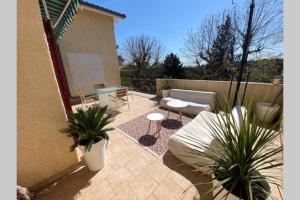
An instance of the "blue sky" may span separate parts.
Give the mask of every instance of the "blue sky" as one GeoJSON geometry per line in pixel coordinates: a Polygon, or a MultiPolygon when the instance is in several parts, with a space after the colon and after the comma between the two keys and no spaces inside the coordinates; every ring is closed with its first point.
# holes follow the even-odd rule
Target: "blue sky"
{"type": "MultiPolygon", "coordinates": [[[[165,53],[173,52],[179,55],[183,61],[180,50],[183,46],[183,39],[185,35],[190,29],[194,29],[199,25],[201,20],[208,14],[220,11],[225,8],[230,8],[232,0],[155,0],[88,0],[88,2],[99,5],[127,15],[126,19],[115,24],[115,30],[117,43],[121,48],[128,37],[138,35],[142,33],[155,37],[164,45],[166,50],[165,53]]],[[[245,0],[233,0],[237,3],[245,2],[245,0]]]]}

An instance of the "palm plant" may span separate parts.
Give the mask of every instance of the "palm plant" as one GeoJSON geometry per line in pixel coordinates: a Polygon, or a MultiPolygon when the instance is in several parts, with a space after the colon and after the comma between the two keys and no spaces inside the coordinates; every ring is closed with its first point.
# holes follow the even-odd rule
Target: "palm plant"
{"type": "MultiPolygon", "coordinates": [[[[188,140],[190,145],[194,146],[196,150],[190,150],[187,156],[195,158],[200,157],[208,160],[207,164],[199,163],[194,164],[199,167],[197,170],[202,171],[206,169],[205,173],[214,174],[213,180],[218,180],[219,184],[215,185],[209,192],[215,191],[214,199],[222,193],[225,194],[220,198],[227,198],[230,192],[241,199],[257,200],[264,199],[271,197],[269,184],[274,184],[278,187],[282,187],[280,179],[276,173],[271,174],[269,170],[276,168],[283,165],[282,160],[279,154],[284,150],[282,146],[275,145],[273,142],[279,138],[282,130],[280,118],[269,130],[258,126],[258,120],[255,114],[251,110],[251,105],[248,109],[238,121],[232,112],[228,112],[221,116],[213,117],[210,115],[203,116],[203,121],[211,137],[215,140],[217,145],[213,148],[201,138],[189,138],[185,137],[184,140],[188,140]]],[[[224,110],[230,110],[230,105],[226,103],[222,105],[224,110]]]]}
{"type": "Polygon", "coordinates": [[[85,151],[90,151],[92,145],[104,139],[109,141],[109,137],[107,132],[113,130],[113,128],[105,128],[111,121],[112,117],[110,114],[106,114],[107,106],[103,107],[91,106],[93,107],[89,107],[85,110],[81,108],[76,109],[77,112],[71,114],[68,122],[70,127],[64,129],[60,132],[66,133],[68,137],[72,137],[75,138],[75,142],[70,146],[70,151],[74,151],[75,148],[79,145],[85,146],[85,151]]]}

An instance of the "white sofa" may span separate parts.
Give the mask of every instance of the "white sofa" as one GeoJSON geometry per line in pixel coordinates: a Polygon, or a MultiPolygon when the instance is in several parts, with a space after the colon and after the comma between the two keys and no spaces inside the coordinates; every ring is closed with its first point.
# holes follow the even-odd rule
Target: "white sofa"
{"type": "Polygon", "coordinates": [[[160,102],[161,106],[166,108],[170,108],[167,105],[168,102],[174,100],[180,100],[184,101],[188,103],[187,107],[183,108],[182,112],[190,114],[195,115],[199,114],[202,111],[212,111],[214,107],[215,104],[216,94],[215,92],[208,92],[200,91],[188,90],[176,89],[172,89],[171,88],[169,97],[162,98],[160,102]]]}
{"type": "MultiPolygon", "coordinates": [[[[195,157],[191,152],[196,150],[198,152],[205,152],[211,154],[217,151],[222,151],[221,147],[215,139],[211,136],[209,124],[214,122],[218,121],[217,117],[221,115],[206,111],[202,111],[201,113],[197,115],[194,119],[172,135],[167,142],[167,146],[171,153],[176,157],[182,161],[195,168],[195,169],[199,169],[197,163],[206,164],[211,164],[209,160],[204,157],[195,157]],[[209,148],[203,148],[204,143],[205,145],[209,144],[209,148]]],[[[245,116],[246,111],[245,107],[235,107],[231,112],[235,122],[240,125],[243,116],[245,116]]],[[[204,172],[208,170],[206,167],[201,170],[204,172]]]]}

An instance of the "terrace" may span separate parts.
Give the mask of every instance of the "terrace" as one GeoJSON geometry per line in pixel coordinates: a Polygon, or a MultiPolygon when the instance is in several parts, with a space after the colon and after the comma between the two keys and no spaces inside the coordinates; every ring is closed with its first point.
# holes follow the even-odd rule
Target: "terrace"
{"type": "MultiPolygon", "coordinates": [[[[260,143],[258,151],[252,152],[261,137],[256,131],[249,131],[253,125],[252,121],[245,123],[239,123],[243,120],[252,119],[251,112],[246,112],[251,117],[239,115],[235,118],[226,118],[227,122],[238,119],[238,125],[249,125],[247,131],[238,128],[233,131],[231,125],[219,132],[222,138],[227,134],[232,134],[224,140],[213,137],[207,137],[209,131],[199,124],[198,118],[203,113],[208,113],[212,116],[227,116],[234,111],[222,110],[214,110],[215,102],[225,96],[236,105],[237,97],[247,100],[254,98],[251,107],[255,108],[257,103],[270,103],[282,108],[282,83],[270,84],[260,83],[242,82],[242,76],[237,77],[236,83],[231,73],[231,81],[210,81],[208,77],[202,78],[171,79],[173,91],[182,92],[175,101],[169,90],[164,84],[165,80],[143,77],[144,82],[139,85],[129,98],[129,105],[108,111],[113,114],[113,120],[109,125],[115,130],[108,132],[104,126],[106,119],[101,111],[97,110],[88,117],[83,126],[70,126],[71,139],[60,133],[61,128],[66,128],[77,108],[87,108],[91,104],[70,104],[77,101],[77,91],[84,103],[83,90],[93,90],[85,96],[95,95],[99,100],[96,105],[106,105],[108,97],[113,93],[114,99],[123,100],[124,88],[119,85],[124,83],[125,77],[120,77],[114,32],[114,22],[125,19],[125,15],[108,9],[78,0],[74,1],[40,0],[41,1],[20,2],[18,9],[18,31],[23,30],[18,35],[18,95],[17,109],[18,115],[17,184],[34,192],[36,199],[208,199],[212,199],[218,192],[212,190],[217,183],[212,177],[224,169],[226,180],[234,177],[238,184],[230,193],[228,199],[233,200],[237,198],[230,194],[239,190],[249,192],[267,179],[259,175],[261,168],[266,173],[282,178],[282,156],[281,151],[282,141],[270,139],[260,143]],[[219,158],[230,157],[229,162],[223,162],[218,171],[213,169],[212,175],[203,175],[201,170],[193,168],[190,163],[176,155],[176,150],[181,151],[180,145],[170,148],[169,141],[181,131],[185,137],[190,132],[202,139],[207,139],[208,150],[214,149],[213,141],[224,142],[219,153],[225,149],[225,143],[236,147],[226,156],[220,155],[212,163],[218,163],[219,158]],[[88,153],[82,153],[77,147],[73,153],[68,152],[68,146],[73,142],[88,147],[101,144],[103,148],[101,152],[94,148],[94,159],[89,159],[96,162],[101,159],[100,152],[107,156],[104,168],[98,166],[96,171],[92,171],[87,158],[88,153]],[[183,109],[188,107],[191,112],[187,114],[173,112],[161,107],[161,95],[170,92],[169,99],[173,108],[183,109]],[[271,157],[263,153],[271,150],[266,147],[277,147],[275,154],[279,157],[279,167],[275,170],[271,157]],[[110,138],[106,150],[104,150],[107,131],[110,138]],[[138,91],[156,92],[156,95],[145,94],[138,91]],[[247,183],[246,187],[240,187],[242,178],[247,183]],[[148,117],[148,113],[155,113],[156,119],[148,117]],[[236,89],[236,94],[227,92],[236,89]],[[104,88],[95,88],[101,84],[104,88]],[[246,161],[248,168],[243,168],[246,161]],[[189,125],[193,130],[185,128],[189,125]],[[67,30],[72,21],[72,27],[67,30]],[[100,89],[107,91],[100,93],[100,89]],[[243,138],[238,141],[236,137],[243,138]],[[253,161],[249,165],[248,160],[253,161]],[[76,11],[81,6],[81,10],[76,11]]],[[[271,196],[277,199],[282,199],[282,192],[280,188],[271,184],[271,196]]],[[[203,152],[198,151],[196,161],[203,159],[203,152]]],[[[201,149],[203,143],[193,143],[193,147],[201,149]]],[[[268,134],[279,136],[282,131],[272,131],[268,134]]],[[[149,41],[149,37],[141,35],[140,40],[149,41]]],[[[154,77],[177,77],[160,75],[154,77]]],[[[188,71],[193,74],[194,68],[188,71]]],[[[196,138],[189,136],[190,141],[196,138]]],[[[241,71],[246,65],[241,65],[241,71]]],[[[218,184],[226,189],[224,184],[218,184]]],[[[145,70],[142,74],[148,74],[145,70]]]]}
{"type": "MultiPolygon", "coordinates": [[[[91,172],[85,165],[82,159],[80,151],[76,151],[81,160],[81,165],[73,172],[63,177],[54,183],[48,186],[37,194],[37,199],[134,199],[156,199],[160,200],[169,199],[197,199],[202,196],[211,189],[212,184],[204,184],[194,185],[200,182],[210,183],[211,177],[207,175],[202,175],[183,163],[175,157],[168,151],[159,156],[155,156],[142,145],[131,139],[119,130],[117,129],[109,133],[110,138],[107,150],[107,163],[105,167],[98,172],[91,172]]],[[[121,108],[110,126],[116,127],[142,115],[155,110],[159,108],[159,97],[152,95],[137,92],[133,92],[133,101],[129,103],[131,107],[130,111],[126,106],[121,108]]],[[[280,193],[277,187],[271,187],[272,194],[280,200],[280,193]]],[[[270,172],[282,176],[282,170],[277,171],[270,172]]],[[[210,194],[200,199],[211,199],[213,194],[210,194]]],[[[276,145],[279,145],[279,141],[275,141],[276,145]]],[[[82,105],[75,105],[73,109],[77,107],[82,105]]]]}

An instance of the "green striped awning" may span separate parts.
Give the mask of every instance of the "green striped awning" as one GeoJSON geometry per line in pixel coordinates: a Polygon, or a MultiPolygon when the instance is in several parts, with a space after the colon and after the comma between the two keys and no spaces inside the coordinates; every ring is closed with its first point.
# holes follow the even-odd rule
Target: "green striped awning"
{"type": "MultiPolygon", "coordinates": [[[[74,16],[77,12],[78,7],[79,7],[82,2],[82,0],[71,0],[71,1],[65,11],[61,18],[59,19],[59,17],[65,8],[69,0],[45,0],[50,18],[53,27],[56,23],[56,25],[53,29],[56,40],[63,38],[63,34],[67,29],[73,20],[74,16]],[[57,20],[59,20],[59,21],[57,24],[57,20]]],[[[47,19],[46,13],[43,4],[42,0],[39,0],[41,13],[43,19],[47,19]]]]}

